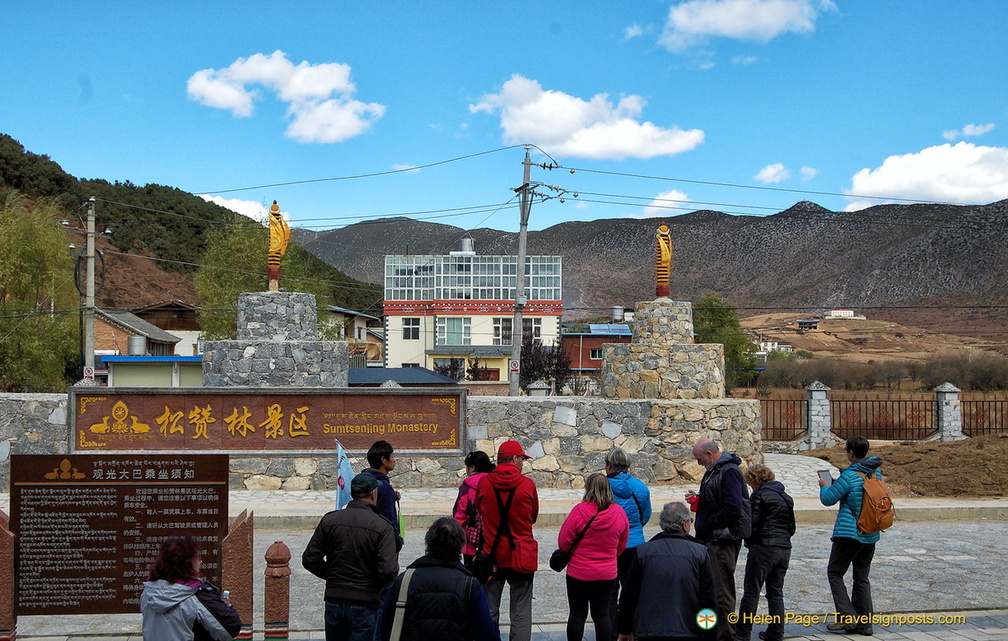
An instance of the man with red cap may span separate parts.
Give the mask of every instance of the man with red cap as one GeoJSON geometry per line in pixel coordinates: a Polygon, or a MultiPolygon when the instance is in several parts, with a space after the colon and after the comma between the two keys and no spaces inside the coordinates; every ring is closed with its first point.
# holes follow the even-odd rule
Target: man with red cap
{"type": "Polygon", "coordinates": [[[521,473],[524,461],[530,458],[517,441],[507,440],[498,447],[497,466],[493,472],[485,475],[477,487],[476,504],[484,530],[483,551],[492,554],[496,558],[499,569],[485,587],[493,618],[499,622],[500,604],[505,581],[510,587],[510,641],[530,641],[532,625],[532,597],[534,572],[538,569],[538,544],[533,536],[533,525],[537,520],[539,509],[538,493],[534,481],[521,473]]]}

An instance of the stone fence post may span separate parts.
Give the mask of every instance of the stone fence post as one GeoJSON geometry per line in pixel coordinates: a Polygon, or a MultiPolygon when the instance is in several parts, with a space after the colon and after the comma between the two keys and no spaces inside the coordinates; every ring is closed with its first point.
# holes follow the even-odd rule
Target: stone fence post
{"type": "Polygon", "coordinates": [[[267,565],[265,572],[264,607],[264,640],[269,641],[287,641],[289,637],[290,587],[291,570],[289,564],[292,557],[290,550],[283,542],[277,541],[269,547],[265,554],[265,558],[267,565]]]}
{"type": "Polygon", "coordinates": [[[815,381],[805,388],[807,393],[807,430],[805,442],[810,450],[829,446],[833,439],[831,431],[831,411],[828,393],[832,389],[819,381],[815,381]]]}
{"type": "Polygon", "coordinates": [[[0,510],[0,641],[14,641],[16,636],[15,583],[14,570],[14,537],[9,528],[9,518],[4,512],[0,510]]]}
{"type": "Polygon", "coordinates": [[[938,436],[941,441],[950,441],[961,440],[965,438],[962,429],[962,412],[959,394],[961,390],[947,382],[935,388],[937,407],[936,417],[938,436]]]}

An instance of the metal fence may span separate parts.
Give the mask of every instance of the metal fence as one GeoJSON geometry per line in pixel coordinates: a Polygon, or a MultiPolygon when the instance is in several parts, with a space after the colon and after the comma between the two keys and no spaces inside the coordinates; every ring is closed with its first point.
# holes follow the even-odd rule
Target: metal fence
{"type": "Polygon", "coordinates": [[[788,441],[793,440],[804,434],[807,428],[807,401],[803,399],[760,399],[762,419],[762,439],[770,441],[788,441]]]}
{"type": "Polygon", "coordinates": [[[1008,431],[1008,400],[978,399],[961,399],[962,431],[964,435],[972,437],[1008,431]]]}
{"type": "Polygon", "coordinates": [[[832,432],[842,439],[855,435],[862,435],[869,439],[886,440],[923,440],[932,435],[937,429],[936,414],[937,404],[934,399],[899,400],[893,399],[850,399],[840,400],[830,399],[832,432]]]}

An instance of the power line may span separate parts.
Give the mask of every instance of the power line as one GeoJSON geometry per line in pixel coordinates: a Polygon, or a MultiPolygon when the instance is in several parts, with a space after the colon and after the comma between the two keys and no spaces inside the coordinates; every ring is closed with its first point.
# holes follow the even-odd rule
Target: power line
{"type": "Polygon", "coordinates": [[[572,173],[577,171],[605,175],[692,184],[753,190],[839,197],[851,199],[858,198],[886,201],[893,201],[918,204],[940,204],[970,206],[977,203],[962,203],[911,199],[886,196],[878,196],[831,192],[793,189],[788,188],[738,184],[734,183],[658,176],[563,166],[557,168],[569,169],[572,173]]]}
{"type": "Polygon", "coordinates": [[[416,171],[496,153],[524,146],[522,145],[512,145],[495,149],[466,155],[416,166],[379,172],[344,176],[283,182],[247,187],[217,190],[202,190],[195,193],[217,194],[230,193],[260,189],[327,182],[342,181],[384,176],[416,171]]]}

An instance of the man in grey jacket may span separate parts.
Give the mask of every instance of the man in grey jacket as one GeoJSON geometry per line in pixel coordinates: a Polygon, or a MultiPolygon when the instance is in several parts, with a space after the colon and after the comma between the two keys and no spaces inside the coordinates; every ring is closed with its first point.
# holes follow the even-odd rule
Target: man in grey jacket
{"type": "Polygon", "coordinates": [[[326,581],[325,596],[325,627],[326,641],[373,641],[377,628],[381,593],[392,584],[399,570],[395,538],[392,526],[376,509],[378,483],[373,476],[361,473],[351,481],[351,502],[342,510],[327,513],[320,521],[302,556],[302,562],[305,569],[326,581]]]}

